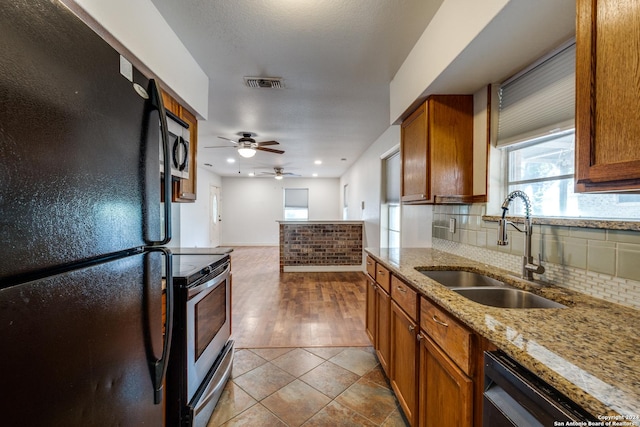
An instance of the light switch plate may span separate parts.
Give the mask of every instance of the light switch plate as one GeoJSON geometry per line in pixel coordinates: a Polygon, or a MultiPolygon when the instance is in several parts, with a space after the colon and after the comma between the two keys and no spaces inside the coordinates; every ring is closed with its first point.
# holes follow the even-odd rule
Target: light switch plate
{"type": "Polygon", "coordinates": [[[454,218],[450,218],[449,223],[449,232],[451,233],[455,233],[456,225],[456,219],[454,218]]]}

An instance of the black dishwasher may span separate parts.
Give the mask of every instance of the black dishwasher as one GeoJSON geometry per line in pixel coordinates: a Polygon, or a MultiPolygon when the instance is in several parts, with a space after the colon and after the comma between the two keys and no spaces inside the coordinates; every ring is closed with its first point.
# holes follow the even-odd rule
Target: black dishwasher
{"type": "Polygon", "coordinates": [[[483,427],[516,427],[567,425],[567,421],[579,422],[598,421],[598,420],[554,388],[501,352],[485,352],[484,359],[485,378],[483,404],[483,427]]]}

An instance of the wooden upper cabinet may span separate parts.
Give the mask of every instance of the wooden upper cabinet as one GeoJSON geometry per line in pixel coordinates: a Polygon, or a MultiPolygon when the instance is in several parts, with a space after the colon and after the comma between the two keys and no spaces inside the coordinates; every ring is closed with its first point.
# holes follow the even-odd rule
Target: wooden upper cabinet
{"type": "Polygon", "coordinates": [[[185,122],[189,124],[189,134],[190,138],[189,147],[189,178],[177,180],[173,181],[172,192],[172,202],[194,202],[196,199],[196,186],[197,166],[196,162],[197,156],[197,118],[172,97],[163,91],[162,96],[165,109],[178,117],[185,122]]]}
{"type": "Polygon", "coordinates": [[[197,119],[193,114],[184,108],[181,108],[181,113],[180,118],[184,121],[189,124],[189,134],[190,138],[189,145],[189,179],[181,179],[173,182],[173,202],[194,202],[196,199],[196,186],[197,166],[196,162],[197,156],[197,119]]]}
{"type": "Polygon", "coordinates": [[[166,92],[162,91],[162,97],[165,110],[169,111],[179,117],[180,117],[182,107],[181,106],[175,99],[168,94],[166,92]]]}
{"type": "Polygon", "coordinates": [[[426,105],[422,104],[418,109],[411,114],[407,119],[402,122],[401,129],[401,161],[402,171],[401,194],[403,202],[423,202],[428,200],[430,190],[429,183],[430,170],[428,165],[427,115],[426,110],[426,105]]]}
{"type": "Polygon", "coordinates": [[[401,161],[402,167],[401,198],[403,203],[469,203],[473,201],[473,95],[433,95],[428,98],[425,103],[418,107],[401,125],[401,161]]]}
{"type": "Polygon", "coordinates": [[[637,116],[640,109],[640,51],[640,11],[635,0],[577,0],[576,59],[576,191],[585,192],[640,190],[640,121],[637,116]]]}

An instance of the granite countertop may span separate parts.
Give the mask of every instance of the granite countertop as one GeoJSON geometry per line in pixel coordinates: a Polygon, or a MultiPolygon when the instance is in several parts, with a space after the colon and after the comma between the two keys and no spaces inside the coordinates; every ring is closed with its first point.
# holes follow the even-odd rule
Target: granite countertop
{"type": "Polygon", "coordinates": [[[425,295],[455,315],[465,324],[597,417],[623,415],[633,418],[635,425],[640,425],[640,374],[640,311],[615,304],[567,289],[547,284],[543,286],[520,279],[508,271],[434,249],[379,249],[367,248],[366,252],[398,276],[412,284],[425,295]],[[434,270],[449,269],[475,271],[564,304],[568,308],[548,309],[509,309],[489,307],[469,300],[420,273],[415,267],[434,270]]]}

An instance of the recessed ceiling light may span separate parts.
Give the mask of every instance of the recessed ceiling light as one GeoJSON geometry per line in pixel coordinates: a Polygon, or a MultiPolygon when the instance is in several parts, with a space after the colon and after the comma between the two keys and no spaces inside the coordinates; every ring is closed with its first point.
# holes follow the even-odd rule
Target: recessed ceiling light
{"type": "Polygon", "coordinates": [[[322,163],[322,161],[320,160],[316,160],[313,162],[317,165],[323,164],[322,163]]]}
{"type": "Polygon", "coordinates": [[[317,173],[313,173],[312,176],[312,177],[316,177],[319,175],[317,173]]]}
{"type": "Polygon", "coordinates": [[[233,158],[228,158],[227,161],[229,163],[235,163],[235,159],[233,158]]]}
{"type": "Polygon", "coordinates": [[[249,171],[248,176],[252,177],[255,176],[255,173],[253,172],[250,172],[249,171]]]}

